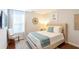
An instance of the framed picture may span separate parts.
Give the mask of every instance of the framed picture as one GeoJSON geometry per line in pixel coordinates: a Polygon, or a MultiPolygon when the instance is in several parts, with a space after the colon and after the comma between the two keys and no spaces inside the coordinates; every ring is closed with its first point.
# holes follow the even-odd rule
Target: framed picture
{"type": "Polygon", "coordinates": [[[74,26],[75,30],[79,30],[79,14],[75,14],[74,17],[74,26]]]}
{"type": "Polygon", "coordinates": [[[57,21],[57,13],[53,13],[52,16],[51,16],[53,21],[57,21]]]}

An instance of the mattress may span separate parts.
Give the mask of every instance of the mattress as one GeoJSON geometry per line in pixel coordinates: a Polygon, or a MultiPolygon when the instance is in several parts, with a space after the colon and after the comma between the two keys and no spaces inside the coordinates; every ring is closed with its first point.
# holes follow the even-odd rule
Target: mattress
{"type": "Polygon", "coordinates": [[[64,37],[62,33],[57,33],[44,31],[39,31],[36,33],[40,33],[41,34],[49,37],[50,43],[48,46],[44,47],[41,46],[41,42],[38,40],[40,39],[38,39],[33,35],[30,33],[28,35],[27,40],[33,49],[34,48],[50,48],[48,47],[53,45],[54,47],[53,48],[57,47],[59,45],[63,42],[64,42],[64,37]]]}

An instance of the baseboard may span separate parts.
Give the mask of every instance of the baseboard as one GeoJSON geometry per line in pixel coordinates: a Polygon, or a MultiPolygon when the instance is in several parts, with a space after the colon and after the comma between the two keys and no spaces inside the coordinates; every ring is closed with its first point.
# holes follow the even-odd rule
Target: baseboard
{"type": "Polygon", "coordinates": [[[71,42],[68,42],[69,44],[79,48],[79,45],[76,44],[71,42]]]}

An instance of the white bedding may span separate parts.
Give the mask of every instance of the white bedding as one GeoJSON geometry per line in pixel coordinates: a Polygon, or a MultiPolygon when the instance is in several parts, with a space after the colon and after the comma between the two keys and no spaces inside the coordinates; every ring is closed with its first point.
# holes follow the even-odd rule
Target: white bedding
{"type": "MultiPolygon", "coordinates": [[[[48,36],[50,40],[50,45],[52,45],[60,41],[64,40],[64,37],[62,33],[53,33],[55,32],[51,33],[53,32],[41,31],[36,32],[39,33],[43,35],[48,36]]],[[[28,35],[28,39],[27,39],[29,43],[30,45],[31,43],[32,48],[46,48],[41,46],[41,42],[39,41],[40,40],[35,37],[30,33],[28,35]]]]}

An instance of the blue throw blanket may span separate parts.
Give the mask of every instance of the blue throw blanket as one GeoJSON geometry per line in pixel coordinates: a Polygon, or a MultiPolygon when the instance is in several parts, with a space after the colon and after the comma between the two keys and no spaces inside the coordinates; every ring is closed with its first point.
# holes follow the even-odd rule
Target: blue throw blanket
{"type": "Polygon", "coordinates": [[[33,32],[31,34],[36,37],[36,38],[40,40],[42,48],[43,47],[44,47],[50,44],[50,42],[49,37],[43,35],[39,33],[33,32]]]}

